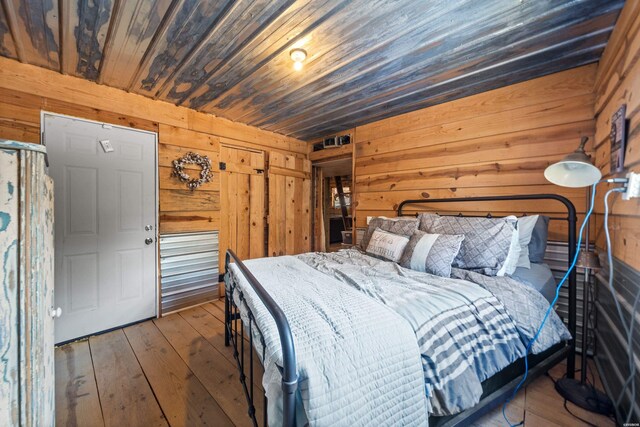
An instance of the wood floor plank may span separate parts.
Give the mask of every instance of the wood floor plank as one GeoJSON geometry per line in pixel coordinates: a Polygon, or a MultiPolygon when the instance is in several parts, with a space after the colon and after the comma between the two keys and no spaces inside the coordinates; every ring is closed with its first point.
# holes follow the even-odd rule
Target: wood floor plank
{"type": "MultiPolygon", "coordinates": [[[[499,406],[471,425],[474,427],[503,427],[508,425],[503,416],[502,409],[502,405],[499,406]]],[[[514,405],[508,405],[505,412],[509,420],[513,424],[517,424],[522,420],[525,414],[524,409],[514,405]]]]}
{"type": "Polygon", "coordinates": [[[219,308],[224,314],[224,301],[223,299],[220,299],[210,302],[214,305],[219,308]]]}
{"type": "MultiPolygon", "coordinates": [[[[230,362],[201,335],[180,315],[175,314],[154,320],[154,322],[158,328],[187,365],[234,423],[239,426],[248,426],[252,424],[247,412],[247,405],[243,389],[235,365],[230,362]]],[[[262,414],[262,391],[254,387],[255,395],[261,397],[255,399],[257,413],[262,414]]]]}
{"type": "Polygon", "coordinates": [[[232,348],[224,346],[224,324],[207,311],[206,311],[202,305],[185,310],[180,311],[179,314],[215,348],[232,364],[236,363],[234,358],[232,348]]]}
{"type": "MultiPolygon", "coordinates": [[[[556,424],[569,426],[574,425],[583,425],[580,421],[569,413],[564,407],[564,400],[556,391],[553,381],[549,378],[545,376],[530,384],[527,388],[526,393],[526,408],[527,414],[531,413],[544,418],[556,424]]],[[[566,404],[573,413],[587,420],[594,425],[605,427],[612,427],[616,424],[609,418],[583,410],[570,403],[566,404]]]]}
{"type": "MultiPolygon", "coordinates": [[[[88,341],[73,343],[56,349],[56,423],[61,426],[146,425],[168,424],[172,426],[195,425],[247,425],[246,403],[238,378],[231,348],[224,346],[224,328],[220,316],[224,314],[217,300],[206,308],[200,307],[92,338],[88,341]],[[149,415],[161,408],[167,418],[149,415]],[[147,412],[152,422],[141,420],[141,412],[147,412]],[[146,387],[147,391],[143,400],[140,391],[146,387]],[[151,409],[140,409],[148,406],[152,402],[151,409]]],[[[543,376],[534,381],[507,406],[507,414],[511,422],[525,421],[524,427],[553,426],[569,427],[584,425],[565,410],[550,378],[543,376]]],[[[474,426],[505,426],[501,405],[476,422],[474,426]]],[[[613,420],[586,412],[568,403],[571,412],[599,426],[614,426],[613,420]]],[[[556,379],[564,374],[565,366],[561,363],[549,372],[556,379]]],[[[600,384],[597,371],[593,370],[596,384],[600,384]]],[[[262,391],[257,387],[255,391],[257,396],[262,391]]]]}
{"type": "MultiPolygon", "coordinates": [[[[523,420],[525,415],[525,411],[526,389],[524,389],[519,391],[515,398],[507,406],[505,412],[509,420],[512,424],[516,424],[523,420]]],[[[475,427],[502,427],[507,425],[502,412],[503,405],[500,405],[471,425],[475,427]]]]}
{"type": "MultiPolygon", "coordinates": [[[[181,311],[180,315],[216,349],[236,367],[236,362],[233,356],[233,352],[232,347],[226,347],[224,344],[224,323],[202,307],[205,306],[199,306],[187,310],[181,311]]],[[[262,390],[262,378],[264,371],[262,366],[258,358],[254,352],[254,371],[256,376],[254,384],[262,390]]]]}
{"type": "MultiPolygon", "coordinates": [[[[561,427],[565,426],[565,424],[558,424],[550,420],[530,411],[526,411],[525,418],[525,422],[524,427],[561,427]]],[[[570,426],[584,425],[577,420],[576,419],[574,424],[566,424],[567,426],[572,425],[570,426]]]]}
{"type": "Polygon", "coordinates": [[[63,427],[87,426],[92,427],[104,426],[103,418],[94,373],[88,341],[80,341],[61,346],[55,350],[56,425],[63,427]]]}
{"type": "Polygon", "coordinates": [[[164,413],[172,427],[185,426],[232,426],[232,422],[194,374],[183,361],[152,321],[149,321],[128,327],[124,331],[127,337],[164,413]]]}
{"type": "Polygon", "coordinates": [[[120,427],[125,426],[168,426],[167,421],[158,404],[129,343],[122,330],[120,329],[104,334],[91,337],[89,342],[92,354],[97,384],[106,426],[120,427]]]}
{"type": "Polygon", "coordinates": [[[224,303],[223,301],[221,306],[219,302],[220,301],[222,300],[216,300],[218,301],[213,301],[206,304],[204,304],[201,306],[224,324],[224,303]]]}

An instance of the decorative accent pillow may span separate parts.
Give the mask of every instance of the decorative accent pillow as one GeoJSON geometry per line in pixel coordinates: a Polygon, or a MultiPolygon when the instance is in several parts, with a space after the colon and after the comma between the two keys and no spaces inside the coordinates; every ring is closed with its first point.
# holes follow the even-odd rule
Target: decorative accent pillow
{"type": "Polygon", "coordinates": [[[401,266],[414,270],[428,273],[443,277],[450,277],[452,263],[460,250],[461,244],[464,239],[464,235],[453,235],[429,234],[423,231],[417,230],[411,237],[399,262],[401,266]]]}
{"type": "Polygon", "coordinates": [[[543,263],[546,250],[548,235],[548,231],[549,217],[541,215],[540,214],[534,228],[531,240],[528,246],[530,263],[543,263]]]}
{"type": "Polygon", "coordinates": [[[495,276],[500,271],[506,260],[511,246],[517,218],[513,216],[501,218],[442,216],[435,214],[428,214],[422,213],[419,217],[420,222],[419,229],[434,234],[464,235],[465,239],[462,243],[460,251],[454,260],[453,266],[458,268],[476,271],[486,275],[495,276]]]}
{"type": "Polygon", "coordinates": [[[369,254],[374,255],[396,262],[400,259],[410,238],[384,231],[379,228],[376,228],[370,238],[366,251],[369,254]]]}
{"type": "Polygon", "coordinates": [[[517,226],[519,239],[520,251],[517,267],[531,268],[531,264],[529,258],[529,244],[531,240],[535,225],[538,220],[539,215],[532,215],[530,216],[525,216],[518,218],[517,226]]]}
{"type": "Polygon", "coordinates": [[[418,219],[411,217],[403,217],[393,218],[377,217],[370,220],[367,230],[365,231],[360,244],[362,249],[366,251],[371,237],[376,228],[379,228],[384,231],[387,231],[391,233],[409,237],[418,229],[418,219]]]}

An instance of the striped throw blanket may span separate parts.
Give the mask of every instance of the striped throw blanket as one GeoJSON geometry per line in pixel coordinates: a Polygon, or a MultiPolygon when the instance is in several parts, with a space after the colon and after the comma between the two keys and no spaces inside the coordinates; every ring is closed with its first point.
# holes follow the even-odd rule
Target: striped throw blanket
{"type": "MultiPolygon", "coordinates": [[[[457,413],[473,406],[479,401],[482,393],[481,382],[495,374],[514,361],[524,356],[525,344],[518,323],[506,309],[500,298],[484,286],[465,280],[444,278],[403,268],[394,263],[379,260],[354,249],[330,253],[310,253],[297,256],[302,260],[316,269],[356,288],[391,308],[407,320],[415,332],[421,354],[430,413],[437,416],[457,413]]],[[[562,333],[558,332],[555,336],[562,337],[562,333]]]]}

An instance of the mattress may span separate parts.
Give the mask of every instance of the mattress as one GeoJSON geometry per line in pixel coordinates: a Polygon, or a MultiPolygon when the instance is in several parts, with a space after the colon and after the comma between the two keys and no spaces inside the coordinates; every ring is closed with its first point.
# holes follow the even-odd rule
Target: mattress
{"type": "Polygon", "coordinates": [[[557,285],[550,268],[547,264],[531,263],[531,268],[529,269],[521,267],[518,267],[511,277],[528,286],[538,291],[544,296],[546,300],[550,302],[554,299],[557,285]]]}

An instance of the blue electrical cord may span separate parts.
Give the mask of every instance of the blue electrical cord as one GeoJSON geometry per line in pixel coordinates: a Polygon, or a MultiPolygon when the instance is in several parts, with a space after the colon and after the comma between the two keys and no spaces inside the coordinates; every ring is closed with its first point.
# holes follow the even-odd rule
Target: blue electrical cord
{"type": "Polygon", "coordinates": [[[556,288],[555,296],[550,304],[536,333],[527,346],[524,360],[525,362],[525,372],[523,377],[512,393],[511,397],[508,398],[503,405],[502,412],[504,418],[510,427],[517,427],[524,424],[524,420],[516,424],[511,424],[506,415],[506,407],[509,402],[513,400],[519,390],[526,380],[528,375],[528,356],[532,346],[539,336],[551,312],[559,297],[559,293],[561,288],[566,281],[573,269],[574,269],[578,259],[582,240],[583,231],[594,209],[596,188],[597,183],[592,185],[591,203],[590,207],[580,228],[575,255],[573,260],[569,268],[556,288]]]}

